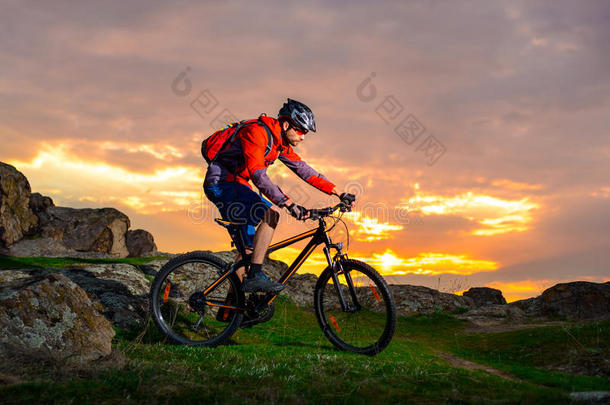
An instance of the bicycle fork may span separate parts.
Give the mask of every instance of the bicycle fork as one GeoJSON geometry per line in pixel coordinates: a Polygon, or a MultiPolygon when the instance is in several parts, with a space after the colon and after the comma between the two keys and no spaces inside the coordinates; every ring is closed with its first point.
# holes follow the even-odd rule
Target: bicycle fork
{"type": "Polygon", "coordinates": [[[356,312],[362,308],[358,300],[355,289],[354,284],[349,271],[345,271],[341,262],[345,255],[342,252],[342,243],[332,244],[329,239],[323,250],[330,267],[334,286],[338,295],[341,307],[344,312],[356,312]],[[351,304],[347,302],[339,280],[339,274],[343,274],[345,278],[347,286],[352,302],[351,304]],[[334,248],[338,251],[331,260],[330,248],[334,248]]]}

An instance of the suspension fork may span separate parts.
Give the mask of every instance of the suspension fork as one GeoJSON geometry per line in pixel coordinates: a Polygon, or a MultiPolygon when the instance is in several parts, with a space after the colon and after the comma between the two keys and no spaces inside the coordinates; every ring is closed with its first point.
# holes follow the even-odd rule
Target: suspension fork
{"type": "Polygon", "coordinates": [[[331,270],[331,275],[343,312],[355,312],[361,309],[350,273],[344,270],[341,261],[343,255],[341,251],[341,245],[336,245],[331,243],[327,235],[326,236],[327,242],[323,250],[331,270]],[[345,277],[348,289],[352,300],[352,304],[348,304],[345,299],[345,297],[341,288],[338,275],[342,272],[345,277]],[[337,249],[337,253],[333,259],[331,259],[330,252],[330,247],[337,249]]]}

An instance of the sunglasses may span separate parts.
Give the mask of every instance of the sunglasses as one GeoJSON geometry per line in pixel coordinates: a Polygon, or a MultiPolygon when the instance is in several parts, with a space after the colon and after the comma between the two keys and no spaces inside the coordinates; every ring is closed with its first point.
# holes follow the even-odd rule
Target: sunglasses
{"type": "Polygon", "coordinates": [[[297,135],[304,135],[308,133],[308,130],[297,127],[291,125],[291,128],[295,131],[297,135]]]}

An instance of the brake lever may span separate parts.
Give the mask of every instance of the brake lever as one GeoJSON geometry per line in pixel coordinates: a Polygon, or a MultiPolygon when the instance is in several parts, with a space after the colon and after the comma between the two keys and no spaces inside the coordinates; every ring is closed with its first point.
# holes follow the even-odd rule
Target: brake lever
{"type": "Polygon", "coordinates": [[[341,203],[339,208],[341,212],[351,212],[352,208],[351,205],[346,204],[342,202],[341,203]]]}

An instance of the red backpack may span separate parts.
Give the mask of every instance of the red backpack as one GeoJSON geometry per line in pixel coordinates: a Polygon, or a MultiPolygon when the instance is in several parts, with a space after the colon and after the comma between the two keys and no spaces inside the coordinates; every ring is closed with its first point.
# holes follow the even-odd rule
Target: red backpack
{"type": "Polygon", "coordinates": [[[209,165],[211,164],[221,152],[228,148],[233,141],[240,130],[248,125],[257,124],[261,125],[265,128],[268,137],[268,141],[264,156],[267,156],[270,152],[273,146],[273,135],[270,128],[265,124],[261,118],[265,114],[262,114],[258,119],[229,124],[224,128],[217,131],[207,138],[202,142],[201,151],[203,157],[209,165]]]}

